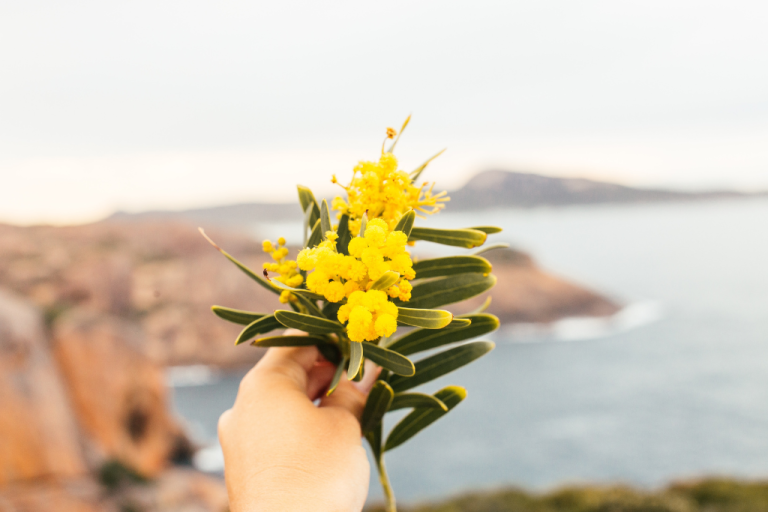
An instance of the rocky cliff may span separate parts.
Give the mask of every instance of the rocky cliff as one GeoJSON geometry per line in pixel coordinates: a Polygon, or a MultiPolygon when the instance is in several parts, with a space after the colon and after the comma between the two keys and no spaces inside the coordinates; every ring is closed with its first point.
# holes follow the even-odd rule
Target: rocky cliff
{"type": "Polygon", "coordinates": [[[221,483],[191,470],[171,467],[171,462],[189,454],[189,443],[170,414],[162,369],[142,352],[131,325],[93,312],[78,312],[61,320],[53,334],[45,327],[42,313],[30,301],[0,288],[0,485],[0,512],[62,511],[67,512],[98,512],[179,510],[221,512],[227,509],[226,491],[221,483]]]}
{"type": "MultiPolygon", "coordinates": [[[[107,222],[75,227],[28,227],[0,226],[0,284],[28,298],[44,311],[46,320],[56,335],[84,335],[91,325],[82,318],[98,318],[103,324],[101,329],[125,332],[135,349],[159,365],[177,365],[203,363],[225,367],[254,363],[261,353],[249,347],[234,347],[233,342],[240,329],[217,318],[209,310],[215,304],[255,311],[272,311],[280,307],[274,296],[249,279],[211,247],[199,234],[193,224],[142,221],[138,222],[107,222]]],[[[487,253],[501,284],[492,290],[493,301],[490,311],[506,322],[546,323],[570,316],[606,316],[618,311],[618,306],[605,297],[541,270],[530,257],[517,251],[498,250],[487,253]]],[[[259,269],[266,256],[253,238],[236,232],[210,232],[211,237],[251,268],[259,269]]],[[[459,313],[461,308],[449,307],[459,313]]]]}

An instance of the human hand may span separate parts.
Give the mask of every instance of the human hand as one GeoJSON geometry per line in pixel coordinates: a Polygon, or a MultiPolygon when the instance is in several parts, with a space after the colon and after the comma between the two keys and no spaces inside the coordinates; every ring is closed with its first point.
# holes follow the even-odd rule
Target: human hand
{"type": "Polygon", "coordinates": [[[366,372],[366,378],[360,385],[349,382],[344,375],[333,394],[324,396],[336,368],[322,358],[315,347],[271,348],[242,380],[234,407],[223,414],[219,421],[219,437],[225,460],[225,477],[232,512],[279,511],[358,512],[362,510],[368,491],[370,467],[362,442],[359,420],[367,396],[361,389],[368,389],[377,376],[375,371],[366,372]],[[319,407],[312,402],[321,397],[319,407]]]}

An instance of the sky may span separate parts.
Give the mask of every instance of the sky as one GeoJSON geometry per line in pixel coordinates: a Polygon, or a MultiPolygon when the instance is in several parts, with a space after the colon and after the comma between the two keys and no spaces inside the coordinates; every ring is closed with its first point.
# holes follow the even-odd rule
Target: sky
{"type": "Polygon", "coordinates": [[[396,151],[403,168],[409,170],[444,147],[449,150],[431,165],[426,177],[449,189],[463,185],[474,173],[491,168],[609,180],[632,185],[692,189],[723,187],[745,190],[768,189],[768,3],[760,1],[506,1],[264,2],[137,1],[127,2],[0,0],[0,222],[65,224],[94,221],[118,210],[175,209],[253,201],[293,201],[296,183],[312,186],[321,195],[331,195],[330,174],[346,180],[357,160],[377,158],[386,127],[398,127],[409,113],[414,117],[396,151]]]}

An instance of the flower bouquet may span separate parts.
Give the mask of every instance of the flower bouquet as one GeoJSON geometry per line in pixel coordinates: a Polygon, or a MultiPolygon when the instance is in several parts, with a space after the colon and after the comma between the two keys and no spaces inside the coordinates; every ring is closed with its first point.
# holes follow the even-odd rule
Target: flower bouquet
{"type": "Polygon", "coordinates": [[[425,169],[442,151],[409,173],[399,170],[394,150],[411,117],[407,118],[399,133],[389,128],[378,161],[361,161],[354,169],[350,183],[342,187],[346,197],[335,197],[330,208],[327,201],[318,202],[310,189],[298,186],[299,202],[304,215],[304,245],[293,261],[284,239],[263,242],[263,250],[273,258],[256,273],[209,240],[225,256],[260,285],[279,296],[279,302],[288,306],[271,314],[250,312],[213,305],[213,312],[221,318],[245,326],[234,343],[265,347],[314,345],[337,368],[327,393],[332,393],[341,379],[361,380],[366,358],[382,368],[368,396],[361,420],[362,433],[370,445],[390,511],[396,510],[394,497],[384,463],[384,453],[399,446],[452,410],[467,396],[465,388],[448,386],[431,395],[411,390],[465,365],[494,349],[490,341],[473,341],[437,351],[447,345],[454,345],[494,331],[500,323],[495,316],[485,313],[490,298],[475,312],[458,316],[438,308],[474,297],[492,288],[496,281],[489,262],[478,254],[502,244],[459,255],[413,261],[407,249],[419,240],[471,250],[484,244],[488,236],[501,230],[487,225],[460,229],[438,229],[415,226],[416,219],[440,211],[449,199],[444,192],[433,194],[433,184],[418,183],[425,169]],[[386,413],[402,409],[412,409],[384,436],[382,423],[386,413]],[[262,336],[283,327],[302,330],[307,336],[262,336]],[[413,363],[409,356],[431,350],[432,354],[413,363]]]}

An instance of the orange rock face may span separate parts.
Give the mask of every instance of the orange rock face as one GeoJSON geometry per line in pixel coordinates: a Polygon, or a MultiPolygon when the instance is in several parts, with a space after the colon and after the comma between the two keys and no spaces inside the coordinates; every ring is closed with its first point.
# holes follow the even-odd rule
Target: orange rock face
{"type": "Polygon", "coordinates": [[[167,393],[162,368],[151,361],[142,351],[142,332],[137,326],[119,318],[83,310],[68,313],[56,324],[53,337],[53,348],[80,425],[99,460],[117,459],[146,476],[154,476],[165,467],[181,433],[170,414],[167,393]]]}
{"type": "Polygon", "coordinates": [[[87,470],[81,451],[75,418],[70,410],[68,397],[54,361],[49,353],[42,317],[36,308],[27,302],[0,289],[0,487],[18,481],[40,478],[68,478],[83,475],[87,470]]]}

